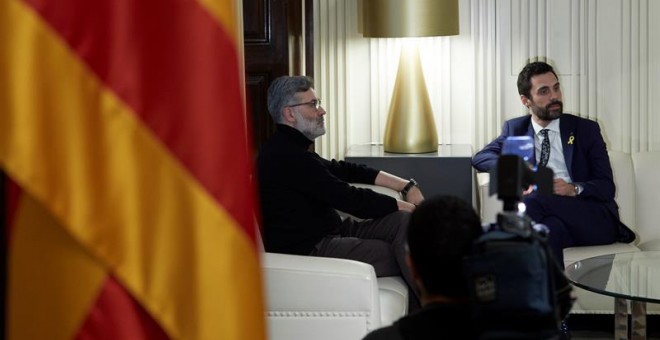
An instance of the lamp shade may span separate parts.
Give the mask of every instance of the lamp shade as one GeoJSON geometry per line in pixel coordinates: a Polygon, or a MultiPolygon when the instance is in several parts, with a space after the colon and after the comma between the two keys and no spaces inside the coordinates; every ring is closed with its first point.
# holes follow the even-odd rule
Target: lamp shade
{"type": "Polygon", "coordinates": [[[459,34],[459,15],[458,0],[362,0],[361,15],[362,32],[364,37],[386,38],[403,37],[422,37],[455,35],[459,34]]]}

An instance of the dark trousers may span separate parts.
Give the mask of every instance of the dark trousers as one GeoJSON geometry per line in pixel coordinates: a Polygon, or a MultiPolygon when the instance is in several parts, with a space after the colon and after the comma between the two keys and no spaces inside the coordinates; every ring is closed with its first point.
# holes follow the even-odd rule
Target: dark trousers
{"type": "Polygon", "coordinates": [[[419,294],[415,288],[414,280],[405,260],[406,252],[405,245],[410,214],[405,212],[397,211],[381,218],[359,221],[349,218],[345,219],[342,226],[340,235],[329,236],[320,241],[309,255],[316,256],[350,259],[372,264],[378,277],[401,275],[408,286],[409,292],[409,312],[420,308],[419,294]]]}
{"type": "Polygon", "coordinates": [[[567,247],[601,245],[614,243],[618,238],[619,219],[612,214],[603,203],[595,201],[564,196],[532,194],[522,199],[526,206],[526,213],[534,222],[546,225],[550,229],[548,243],[561,267],[564,268],[563,249],[567,247]]]}

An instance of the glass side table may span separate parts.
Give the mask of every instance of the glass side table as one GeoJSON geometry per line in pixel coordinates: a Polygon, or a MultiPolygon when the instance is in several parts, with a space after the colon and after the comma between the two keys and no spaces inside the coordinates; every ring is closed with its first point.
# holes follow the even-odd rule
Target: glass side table
{"type": "Polygon", "coordinates": [[[642,251],[607,255],[588,258],[574,263],[565,269],[565,274],[572,283],[580,288],[600,294],[611,296],[615,298],[615,339],[646,339],[646,303],[660,303],[660,251],[642,251]],[[631,326],[628,325],[628,316],[629,304],[631,312],[631,326]]]}

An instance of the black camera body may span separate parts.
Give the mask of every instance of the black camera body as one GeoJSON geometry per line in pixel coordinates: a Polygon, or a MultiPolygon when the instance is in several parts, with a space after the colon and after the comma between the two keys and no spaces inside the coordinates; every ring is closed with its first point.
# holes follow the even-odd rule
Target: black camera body
{"type": "Polygon", "coordinates": [[[531,231],[532,225],[532,221],[519,211],[518,205],[522,198],[524,191],[532,185],[536,186],[535,190],[540,194],[552,194],[553,188],[553,171],[547,167],[539,166],[536,171],[529,166],[521,157],[514,155],[501,155],[498,160],[496,168],[490,173],[491,179],[489,190],[491,194],[497,193],[498,197],[503,203],[503,211],[498,214],[496,227],[506,231],[515,232],[527,236],[531,231]]]}
{"type": "Polygon", "coordinates": [[[497,192],[498,199],[502,200],[504,205],[503,211],[512,211],[517,210],[517,203],[522,199],[523,191],[531,185],[536,185],[536,191],[540,194],[552,194],[553,190],[553,171],[547,167],[539,166],[535,171],[525,162],[519,156],[513,155],[501,155],[498,160],[495,173],[491,173],[491,184],[490,188],[491,194],[497,192]]]}

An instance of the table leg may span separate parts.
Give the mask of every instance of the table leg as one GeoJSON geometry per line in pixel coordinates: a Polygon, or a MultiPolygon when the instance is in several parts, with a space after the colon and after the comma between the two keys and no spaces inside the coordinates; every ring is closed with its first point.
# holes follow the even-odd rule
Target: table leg
{"type": "Polygon", "coordinates": [[[631,338],[634,340],[643,340],[647,339],[646,330],[646,324],[647,320],[646,315],[646,303],[638,301],[632,301],[631,304],[632,313],[631,326],[631,338]]]}
{"type": "Polygon", "coordinates": [[[615,298],[615,306],[614,310],[615,314],[615,334],[614,338],[617,340],[623,340],[628,339],[628,300],[621,298],[615,298]]]}

